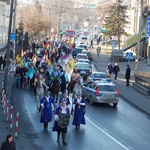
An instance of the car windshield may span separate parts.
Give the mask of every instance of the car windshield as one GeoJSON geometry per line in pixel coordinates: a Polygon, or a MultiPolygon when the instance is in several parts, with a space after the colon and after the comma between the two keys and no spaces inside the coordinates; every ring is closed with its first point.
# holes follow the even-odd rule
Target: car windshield
{"type": "Polygon", "coordinates": [[[98,74],[93,74],[93,78],[107,78],[107,75],[105,74],[96,73],[98,74]]]}
{"type": "Polygon", "coordinates": [[[82,62],[89,63],[89,61],[85,59],[86,60],[79,60],[79,62],[82,62]]]}
{"type": "Polygon", "coordinates": [[[79,55],[78,54],[77,59],[86,59],[86,56],[82,55],[79,55]]]}
{"type": "Polygon", "coordinates": [[[90,56],[92,54],[90,52],[84,51],[81,53],[88,55],[86,56],[90,56]]]}
{"type": "Polygon", "coordinates": [[[82,52],[82,49],[74,49],[73,51],[80,53],[82,52]]]}
{"type": "Polygon", "coordinates": [[[116,90],[115,86],[109,85],[101,85],[99,87],[101,92],[102,91],[116,91],[116,90]]]}
{"type": "Polygon", "coordinates": [[[89,66],[85,64],[77,64],[77,68],[85,69],[86,67],[86,69],[90,67],[89,66]]]}

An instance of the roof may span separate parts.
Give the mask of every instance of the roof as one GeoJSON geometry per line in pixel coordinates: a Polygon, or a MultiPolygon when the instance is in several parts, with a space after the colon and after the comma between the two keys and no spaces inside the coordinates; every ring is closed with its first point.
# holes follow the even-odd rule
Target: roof
{"type": "Polygon", "coordinates": [[[110,85],[115,86],[115,84],[111,81],[95,81],[96,84],[101,85],[110,85]]]}

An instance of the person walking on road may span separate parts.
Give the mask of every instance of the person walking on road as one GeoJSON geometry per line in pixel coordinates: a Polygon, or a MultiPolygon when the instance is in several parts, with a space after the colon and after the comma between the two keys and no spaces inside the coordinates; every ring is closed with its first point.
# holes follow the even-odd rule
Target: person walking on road
{"type": "Polygon", "coordinates": [[[101,50],[101,48],[98,44],[97,50],[96,48],[97,52],[97,57],[99,57],[101,50]]]}
{"type": "Polygon", "coordinates": [[[131,69],[129,65],[127,65],[127,67],[125,75],[126,82],[126,86],[129,86],[129,78],[130,80],[131,69]]]}
{"type": "Polygon", "coordinates": [[[51,92],[47,91],[43,94],[46,96],[42,97],[42,99],[40,101],[40,107],[41,115],[40,122],[43,123],[43,124],[45,131],[48,127],[48,123],[52,120],[52,113],[54,110],[54,103],[52,97],[51,98],[50,93],[51,92]]]}
{"type": "Polygon", "coordinates": [[[118,74],[118,73],[120,70],[120,69],[117,63],[116,62],[113,69],[114,77],[114,81],[116,82],[118,74]]]}
{"type": "Polygon", "coordinates": [[[94,48],[93,45],[93,39],[91,39],[90,44],[90,48],[94,48]]]}
{"type": "Polygon", "coordinates": [[[113,71],[113,67],[111,63],[108,63],[107,68],[106,66],[106,71],[109,78],[111,78],[111,75],[113,71]]]}
{"type": "Polygon", "coordinates": [[[81,93],[77,93],[77,98],[74,99],[73,106],[73,117],[74,115],[72,124],[75,125],[76,129],[79,129],[80,128],[80,124],[86,125],[84,124],[86,124],[84,114],[85,116],[85,110],[86,104],[85,103],[85,99],[81,97],[81,93]]]}
{"type": "Polygon", "coordinates": [[[8,134],[5,141],[2,143],[0,150],[16,150],[16,144],[13,139],[13,135],[12,134],[8,134]]]}
{"type": "Polygon", "coordinates": [[[61,90],[62,94],[66,93],[67,84],[69,81],[67,73],[66,75],[66,70],[63,70],[63,72],[60,77],[60,83],[61,81],[60,87],[61,85],[61,90]]]}
{"type": "Polygon", "coordinates": [[[54,125],[52,131],[57,131],[57,142],[59,142],[60,137],[60,133],[62,133],[63,145],[67,145],[67,143],[65,139],[67,131],[67,128],[69,124],[70,114],[69,108],[67,107],[66,103],[66,99],[62,99],[60,104],[56,109],[54,117],[55,119],[54,125]]]}

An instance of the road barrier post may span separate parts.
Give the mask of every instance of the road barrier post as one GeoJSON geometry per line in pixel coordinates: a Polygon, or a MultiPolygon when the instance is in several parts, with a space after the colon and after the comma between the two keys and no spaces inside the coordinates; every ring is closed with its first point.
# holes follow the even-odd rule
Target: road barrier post
{"type": "Polygon", "coordinates": [[[7,100],[6,103],[6,121],[9,121],[9,100],[7,100]]]}
{"type": "Polygon", "coordinates": [[[18,125],[19,117],[19,113],[17,113],[16,118],[16,124],[15,133],[15,137],[18,137],[18,125]]]}
{"type": "Polygon", "coordinates": [[[5,116],[6,112],[6,94],[4,94],[3,107],[3,113],[5,116]]]}
{"type": "Polygon", "coordinates": [[[5,90],[2,90],[2,99],[1,103],[3,104],[4,98],[5,90]]]}
{"type": "Polygon", "coordinates": [[[10,111],[10,129],[12,129],[13,125],[13,106],[11,106],[10,111]]]}

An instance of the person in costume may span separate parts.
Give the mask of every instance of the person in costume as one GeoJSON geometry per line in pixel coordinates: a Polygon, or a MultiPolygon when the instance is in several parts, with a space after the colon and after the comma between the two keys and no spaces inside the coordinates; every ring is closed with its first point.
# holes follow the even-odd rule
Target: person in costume
{"type": "Polygon", "coordinates": [[[51,98],[50,93],[51,92],[47,91],[43,94],[45,95],[41,98],[40,103],[40,109],[41,115],[40,122],[43,123],[44,129],[47,129],[48,128],[48,124],[52,119],[52,113],[54,110],[54,103],[52,97],[51,98]]]}
{"type": "Polygon", "coordinates": [[[86,124],[84,115],[85,113],[85,108],[86,104],[85,103],[85,99],[81,97],[81,93],[78,93],[77,96],[78,97],[74,99],[73,104],[73,120],[72,124],[76,126],[76,129],[80,128],[80,124],[86,125],[84,124],[86,124]]]}
{"type": "MultiPolygon", "coordinates": [[[[54,125],[52,131],[57,131],[57,142],[59,142],[60,137],[60,133],[62,133],[62,135],[63,145],[67,145],[67,143],[65,139],[67,131],[67,127],[69,124],[69,118],[66,120],[68,120],[68,124],[64,124],[60,126],[59,121],[61,121],[60,115],[63,114],[69,116],[70,114],[69,108],[68,108],[66,104],[66,100],[64,99],[63,98],[60,104],[57,108],[55,112],[54,119],[55,117],[55,120],[54,125]]],[[[65,118],[64,116],[63,118],[65,118]]]]}

